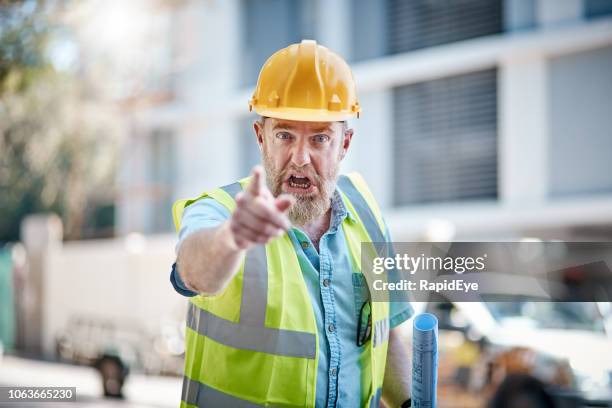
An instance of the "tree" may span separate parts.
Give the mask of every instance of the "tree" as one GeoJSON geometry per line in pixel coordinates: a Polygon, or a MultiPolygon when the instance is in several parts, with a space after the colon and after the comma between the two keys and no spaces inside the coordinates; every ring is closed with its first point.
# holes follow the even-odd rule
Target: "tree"
{"type": "Polygon", "coordinates": [[[49,44],[58,30],[54,23],[60,10],[58,4],[32,1],[0,2],[0,241],[13,241],[19,238],[20,223],[27,214],[39,212],[56,212],[63,218],[66,238],[80,238],[85,220],[85,211],[102,192],[112,193],[116,153],[114,138],[115,130],[110,121],[108,109],[98,105],[92,95],[85,96],[86,85],[77,72],[60,71],[53,65],[49,52],[49,44]]]}

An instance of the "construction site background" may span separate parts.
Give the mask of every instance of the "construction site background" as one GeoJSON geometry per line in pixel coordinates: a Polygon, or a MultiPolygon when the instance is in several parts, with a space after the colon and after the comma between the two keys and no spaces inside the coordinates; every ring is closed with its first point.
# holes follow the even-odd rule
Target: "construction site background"
{"type": "MultiPolygon", "coordinates": [[[[118,356],[131,370],[126,395],[134,404],[174,406],[177,399],[160,396],[156,402],[144,394],[180,393],[186,300],[174,291],[168,279],[177,244],[170,211],[172,202],[243,177],[260,158],[247,108],[258,70],[272,52],[308,37],[344,56],[354,70],[363,114],[349,123],[356,135],[341,171],[360,171],[381,205],[395,241],[419,241],[551,239],[573,241],[612,241],[612,181],[609,158],[612,140],[612,0],[480,0],[458,1],[279,0],[181,1],[152,0],[118,1],[91,0],[60,2],[22,1],[4,5],[0,31],[1,70],[0,149],[0,206],[7,215],[0,223],[0,351],[0,385],[53,385],[54,373],[66,383],[84,381],[85,394],[96,400],[102,393],[94,367],[101,356],[118,356]],[[30,56],[19,61],[19,46],[30,56]]],[[[473,388],[474,371],[465,375],[472,355],[466,330],[450,330],[444,340],[458,364],[440,369],[450,380],[441,382],[440,406],[482,406],[482,400],[456,390],[473,388]]],[[[610,325],[610,303],[599,305],[604,323],[610,325]]],[[[444,308],[455,324],[459,315],[454,304],[444,308]]],[[[612,384],[612,362],[606,371],[612,384]]]]}

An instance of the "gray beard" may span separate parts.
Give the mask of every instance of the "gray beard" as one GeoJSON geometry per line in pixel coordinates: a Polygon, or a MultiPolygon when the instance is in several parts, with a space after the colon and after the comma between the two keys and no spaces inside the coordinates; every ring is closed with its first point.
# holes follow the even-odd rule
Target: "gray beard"
{"type": "Polygon", "coordinates": [[[331,198],[326,194],[321,194],[325,197],[304,197],[293,195],[296,200],[295,204],[288,210],[288,217],[292,224],[299,226],[307,225],[324,215],[329,209],[331,205],[331,198]]]}
{"type": "MultiPolygon", "coordinates": [[[[295,203],[288,211],[287,215],[292,224],[299,226],[307,225],[324,215],[331,208],[331,200],[336,188],[336,182],[339,169],[339,162],[328,179],[320,179],[319,187],[320,195],[312,197],[291,194],[295,199],[295,203]]],[[[264,165],[266,173],[266,179],[268,187],[275,197],[279,196],[282,192],[281,188],[282,182],[282,178],[281,174],[273,169],[271,164],[264,158],[264,165]]]]}

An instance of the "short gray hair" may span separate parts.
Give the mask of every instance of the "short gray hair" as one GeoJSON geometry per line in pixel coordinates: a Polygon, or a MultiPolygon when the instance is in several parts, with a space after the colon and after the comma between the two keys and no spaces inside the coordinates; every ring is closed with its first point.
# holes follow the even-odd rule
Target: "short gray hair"
{"type": "MultiPolygon", "coordinates": [[[[342,128],[344,134],[348,128],[348,121],[346,120],[342,121],[338,121],[342,123],[342,128]]],[[[265,120],[269,117],[262,116],[261,115],[257,121],[258,122],[259,122],[262,127],[264,126],[265,122],[265,120]]]]}

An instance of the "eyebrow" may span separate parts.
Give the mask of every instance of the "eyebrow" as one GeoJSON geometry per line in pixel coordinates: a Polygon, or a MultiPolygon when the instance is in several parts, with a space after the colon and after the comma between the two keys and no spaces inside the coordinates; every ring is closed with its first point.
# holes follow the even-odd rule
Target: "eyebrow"
{"type": "MultiPolygon", "coordinates": [[[[272,130],[276,130],[281,129],[295,131],[297,130],[297,127],[289,123],[281,123],[283,122],[275,124],[272,130]]],[[[312,134],[313,133],[318,133],[327,131],[331,133],[332,129],[331,124],[326,124],[318,127],[315,127],[311,129],[312,134]]]]}

